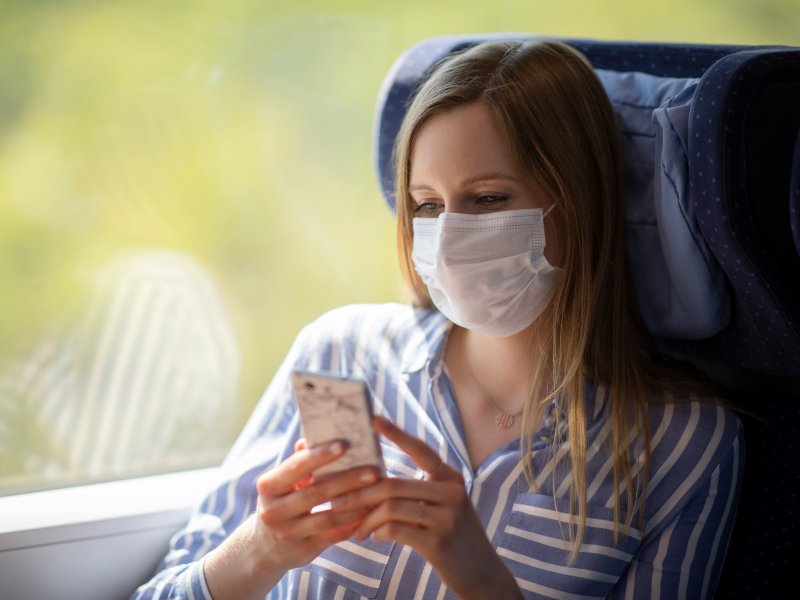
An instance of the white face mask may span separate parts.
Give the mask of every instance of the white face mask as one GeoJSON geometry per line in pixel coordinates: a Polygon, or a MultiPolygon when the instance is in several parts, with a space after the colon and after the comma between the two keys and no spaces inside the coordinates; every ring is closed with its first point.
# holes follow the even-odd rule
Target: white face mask
{"type": "Polygon", "coordinates": [[[546,214],[540,209],[512,210],[476,215],[445,212],[434,218],[413,218],[414,233],[412,257],[416,270],[425,284],[436,307],[450,320],[460,326],[493,337],[510,336],[528,327],[544,310],[552,297],[561,269],[551,266],[544,256],[545,241],[543,219],[546,214]]]}

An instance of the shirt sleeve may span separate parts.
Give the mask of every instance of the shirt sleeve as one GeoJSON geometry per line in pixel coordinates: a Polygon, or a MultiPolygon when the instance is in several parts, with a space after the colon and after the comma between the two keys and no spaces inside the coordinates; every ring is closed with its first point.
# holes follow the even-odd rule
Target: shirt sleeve
{"type": "Polygon", "coordinates": [[[203,559],[209,552],[217,547],[243,522],[255,511],[257,498],[256,481],[260,474],[273,467],[294,451],[294,442],[299,435],[299,423],[291,390],[289,373],[304,361],[306,345],[301,334],[288,354],[222,465],[220,479],[211,491],[194,511],[187,525],[171,538],[169,551],[159,566],[156,575],[133,594],[132,600],[189,598],[193,599],[210,598],[203,575],[203,559]]]}
{"type": "Polygon", "coordinates": [[[743,468],[743,439],[740,424],[738,431],[717,465],[699,484],[691,488],[677,510],[668,514],[664,522],[657,525],[655,535],[646,537],[626,573],[616,586],[611,597],[618,599],[653,598],[712,598],[714,593],[726,554],[734,522],[743,468]]]}

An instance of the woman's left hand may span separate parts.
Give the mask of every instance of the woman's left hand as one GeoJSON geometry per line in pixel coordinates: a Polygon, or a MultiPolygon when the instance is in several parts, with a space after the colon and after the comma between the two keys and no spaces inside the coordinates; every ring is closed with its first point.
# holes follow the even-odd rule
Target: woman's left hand
{"type": "Polygon", "coordinates": [[[334,499],[331,507],[337,511],[374,507],[353,535],[357,540],[370,536],[377,541],[392,540],[413,547],[434,567],[445,584],[460,598],[510,598],[522,597],[512,574],[494,550],[475,511],[460,473],[444,463],[437,453],[420,440],[408,434],[386,419],[375,417],[374,423],[376,430],[405,451],[426,474],[425,480],[398,478],[386,478],[373,485],[334,499]]]}

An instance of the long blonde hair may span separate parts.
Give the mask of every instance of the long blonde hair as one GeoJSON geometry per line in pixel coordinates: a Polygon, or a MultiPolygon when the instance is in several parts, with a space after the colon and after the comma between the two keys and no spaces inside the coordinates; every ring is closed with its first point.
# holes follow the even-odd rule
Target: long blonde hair
{"type": "MultiPolygon", "coordinates": [[[[427,290],[411,261],[413,205],[408,189],[412,148],[419,129],[432,116],[468,103],[483,102],[490,110],[524,182],[535,181],[557,204],[564,251],[562,280],[548,308],[550,326],[539,349],[541,360],[531,373],[529,398],[523,413],[523,431],[532,435],[540,408],[559,395],[565,416],[572,472],[569,509],[573,519],[569,537],[575,541],[572,557],[576,557],[585,533],[587,506],[586,441],[587,417],[584,402],[584,384],[586,377],[607,388],[612,431],[611,447],[615,485],[615,535],[629,530],[637,507],[641,526],[650,460],[646,404],[658,387],[658,367],[649,359],[650,345],[631,293],[623,223],[622,171],[616,119],[605,91],[585,57],[564,43],[541,41],[489,41],[451,57],[438,66],[418,90],[396,140],[397,241],[402,273],[415,305],[432,306],[427,290]],[[632,450],[635,446],[644,450],[644,469],[634,478],[632,450]],[[555,382],[544,399],[536,396],[545,381],[555,382]]],[[[531,435],[526,435],[521,455],[529,483],[536,488],[531,453],[531,435]]]]}

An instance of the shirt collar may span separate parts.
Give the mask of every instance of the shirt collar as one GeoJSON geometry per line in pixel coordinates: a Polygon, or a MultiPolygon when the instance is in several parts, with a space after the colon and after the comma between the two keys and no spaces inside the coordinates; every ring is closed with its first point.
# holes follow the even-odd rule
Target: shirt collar
{"type": "Polygon", "coordinates": [[[400,366],[403,373],[413,373],[440,363],[442,359],[446,342],[453,325],[446,317],[436,310],[426,309],[416,309],[417,326],[401,358],[400,366]]]}

